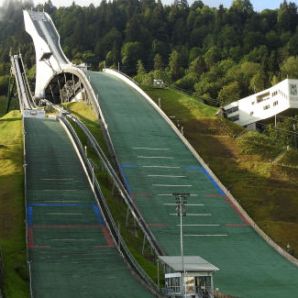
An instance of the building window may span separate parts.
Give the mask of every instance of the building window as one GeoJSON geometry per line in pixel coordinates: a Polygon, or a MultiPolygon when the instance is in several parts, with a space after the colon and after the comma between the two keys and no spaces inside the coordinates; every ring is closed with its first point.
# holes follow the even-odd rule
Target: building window
{"type": "Polygon", "coordinates": [[[229,114],[236,112],[240,109],[238,108],[240,107],[236,106],[225,110],[226,113],[229,114]]]}
{"type": "Polygon", "coordinates": [[[263,110],[266,110],[270,108],[270,105],[265,105],[263,108],[263,110]]]}
{"type": "Polygon", "coordinates": [[[230,120],[234,122],[239,120],[239,115],[234,115],[236,116],[229,117],[229,121],[230,120]]]}
{"type": "Polygon", "coordinates": [[[277,106],[278,105],[278,101],[274,101],[273,104],[273,106],[277,106]]]}
{"type": "Polygon", "coordinates": [[[257,102],[259,103],[270,98],[270,92],[266,92],[257,96],[257,102]]]}
{"type": "Polygon", "coordinates": [[[290,94],[293,96],[297,96],[298,94],[297,85],[295,84],[290,84],[290,94]]]}

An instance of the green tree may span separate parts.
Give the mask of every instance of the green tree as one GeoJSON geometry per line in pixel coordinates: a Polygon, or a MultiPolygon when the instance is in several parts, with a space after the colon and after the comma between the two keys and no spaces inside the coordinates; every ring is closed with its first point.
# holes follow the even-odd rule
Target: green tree
{"type": "Polygon", "coordinates": [[[198,57],[192,61],[189,68],[189,72],[192,73],[193,73],[198,77],[203,73],[205,72],[207,68],[204,58],[201,56],[198,57]]]}
{"type": "Polygon", "coordinates": [[[277,84],[278,84],[279,80],[277,76],[275,75],[274,74],[271,80],[271,86],[273,86],[277,84]]]}
{"type": "Polygon", "coordinates": [[[141,75],[141,76],[145,74],[146,72],[142,61],[140,60],[138,60],[137,63],[137,75],[141,75]]]}
{"type": "Polygon", "coordinates": [[[242,13],[249,14],[253,13],[253,6],[249,0],[233,0],[231,8],[233,10],[235,10],[242,13]]]}
{"type": "Polygon", "coordinates": [[[281,74],[282,78],[286,78],[287,77],[295,79],[298,79],[298,56],[292,56],[285,60],[281,67],[281,74]]]}
{"type": "Polygon", "coordinates": [[[125,68],[124,70],[128,72],[130,74],[135,73],[137,61],[141,58],[142,54],[142,46],[140,42],[128,42],[123,45],[121,52],[122,58],[122,64],[123,64],[125,68]]]}
{"type": "Polygon", "coordinates": [[[216,47],[212,47],[205,53],[204,58],[206,64],[209,68],[214,65],[220,60],[221,56],[220,50],[216,47]]]}
{"type": "Polygon", "coordinates": [[[237,81],[233,81],[223,87],[220,91],[218,97],[221,103],[221,105],[225,105],[229,103],[240,99],[240,96],[241,92],[239,83],[237,81]]]}
{"type": "Polygon", "coordinates": [[[160,54],[156,54],[154,57],[154,70],[162,70],[164,67],[162,57],[160,54]]]}
{"type": "Polygon", "coordinates": [[[259,92],[263,90],[264,90],[265,86],[265,78],[264,73],[260,72],[258,72],[251,78],[250,83],[250,90],[252,90],[254,92],[259,92]]]}
{"type": "Polygon", "coordinates": [[[289,3],[285,0],[284,0],[280,7],[278,11],[278,24],[280,28],[281,29],[287,31],[293,31],[295,30],[298,23],[297,22],[297,7],[295,3],[291,2],[289,3]]]}
{"type": "Polygon", "coordinates": [[[180,57],[179,53],[175,50],[173,50],[169,58],[169,72],[170,76],[174,82],[176,80],[183,74],[183,69],[180,65],[180,57]]]}

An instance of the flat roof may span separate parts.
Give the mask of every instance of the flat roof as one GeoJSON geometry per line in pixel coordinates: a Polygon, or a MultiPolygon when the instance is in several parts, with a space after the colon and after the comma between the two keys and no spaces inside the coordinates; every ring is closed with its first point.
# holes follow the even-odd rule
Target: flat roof
{"type": "MultiPolygon", "coordinates": [[[[184,268],[186,272],[212,272],[219,271],[219,268],[218,268],[207,261],[201,257],[197,256],[184,256],[184,268]]],[[[176,272],[183,272],[181,257],[182,256],[159,256],[159,259],[165,264],[171,268],[176,272]]]]}

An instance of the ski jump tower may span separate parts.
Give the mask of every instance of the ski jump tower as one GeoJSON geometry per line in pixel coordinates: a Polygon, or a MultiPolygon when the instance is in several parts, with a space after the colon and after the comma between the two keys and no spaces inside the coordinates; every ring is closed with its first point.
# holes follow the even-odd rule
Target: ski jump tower
{"type": "Polygon", "coordinates": [[[34,43],[36,54],[36,75],[35,98],[45,98],[45,90],[53,78],[57,75],[63,73],[66,69],[71,67],[72,65],[63,52],[60,43],[60,37],[49,15],[44,12],[30,11],[26,10],[24,13],[25,28],[27,32],[32,38],[34,43]]]}

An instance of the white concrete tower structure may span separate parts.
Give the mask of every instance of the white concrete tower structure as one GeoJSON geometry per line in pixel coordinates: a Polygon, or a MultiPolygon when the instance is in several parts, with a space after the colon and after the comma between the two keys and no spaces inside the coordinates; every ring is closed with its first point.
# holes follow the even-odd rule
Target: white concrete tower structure
{"type": "Polygon", "coordinates": [[[66,69],[72,66],[72,65],[65,55],[61,48],[60,41],[60,36],[48,13],[42,12],[30,11],[26,10],[24,13],[25,28],[27,33],[32,37],[34,43],[36,54],[36,74],[35,97],[38,98],[43,98],[45,95],[45,90],[51,81],[57,74],[61,73],[66,69]]]}

